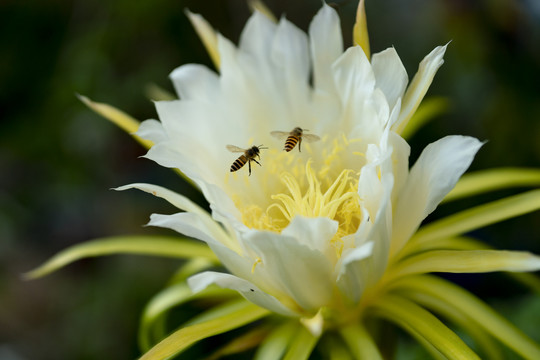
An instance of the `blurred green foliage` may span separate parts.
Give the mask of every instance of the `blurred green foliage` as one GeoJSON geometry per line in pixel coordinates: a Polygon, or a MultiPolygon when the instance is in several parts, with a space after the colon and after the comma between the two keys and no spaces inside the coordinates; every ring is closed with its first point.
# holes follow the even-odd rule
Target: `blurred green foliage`
{"type": "MultiPolygon", "coordinates": [[[[77,92],[118,107],[141,119],[155,117],[152,103],[145,98],[144,89],[150,82],[171,90],[167,76],[176,66],[191,62],[211,64],[182,10],[188,8],[203,15],[224,35],[236,41],[250,12],[243,0],[157,0],[153,1],[5,0],[0,3],[0,101],[3,124],[0,139],[0,354],[1,359],[67,359],[134,358],[139,354],[135,344],[138,316],[144,304],[165,282],[177,265],[176,261],[138,257],[115,257],[82,261],[44,279],[32,282],[22,282],[19,275],[44,261],[60,249],[96,237],[119,234],[156,233],[154,229],[142,229],[151,212],[171,213],[173,208],[144,194],[111,192],[109,188],[136,181],[156,183],[184,193],[202,204],[203,198],[172,172],[139,157],[145,153],[131,138],[84,107],[73,95],[77,92]]],[[[450,112],[425,127],[412,139],[413,159],[426,144],[448,134],[467,134],[487,141],[471,168],[480,169],[502,166],[538,167],[540,156],[540,4],[534,0],[458,0],[366,1],[372,50],[376,52],[392,45],[397,49],[411,78],[423,56],[436,46],[452,40],[443,64],[429,93],[450,98],[450,112]]],[[[499,248],[532,250],[540,254],[539,213],[489,227],[475,235],[499,248]]],[[[471,276],[464,285],[480,295],[496,298],[507,315],[526,329],[527,317],[506,307],[517,302],[514,292],[523,293],[523,288],[493,286],[503,275],[471,276]]],[[[267,0],[268,6],[277,14],[284,14],[305,30],[320,5],[320,0],[301,1],[267,0]]],[[[346,41],[349,45],[356,2],[343,0],[339,8],[346,41]]],[[[505,191],[441,207],[439,216],[473,204],[513,193],[505,191]]],[[[540,340],[533,327],[530,335],[540,340]]]]}

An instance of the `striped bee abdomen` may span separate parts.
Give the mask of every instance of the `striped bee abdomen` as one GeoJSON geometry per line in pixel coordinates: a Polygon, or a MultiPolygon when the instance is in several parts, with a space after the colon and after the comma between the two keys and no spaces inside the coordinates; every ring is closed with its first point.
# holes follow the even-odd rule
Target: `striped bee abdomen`
{"type": "Polygon", "coordinates": [[[241,155],[237,160],[236,159],[232,165],[231,164],[230,172],[234,172],[240,169],[246,164],[247,160],[246,156],[245,155],[241,155]]]}
{"type": "Polygon", "coordinates": [[[299,136],[291,135],[287,138],[287,139],[284,146],[284,150],[288,152],[289,152],[294,149],[294,148],[297,144],[298,143],[300,138],[299,136]]]}

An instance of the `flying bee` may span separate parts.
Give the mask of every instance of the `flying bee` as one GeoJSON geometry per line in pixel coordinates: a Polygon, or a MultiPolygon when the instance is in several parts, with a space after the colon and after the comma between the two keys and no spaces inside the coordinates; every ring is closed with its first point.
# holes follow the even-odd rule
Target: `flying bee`
{"type": "Polygon", "coordinates": [[[235,172],[242,168],[247,162],[249,167],[249,175],[251,175],[251,162],[253,161],[258,164],[261,165],[256,159],[256,157],[260,159],[260,149],[267,149],[267,147],[263,147],[263,145],[255,146],[250,147],[252,148],[247,149],[243,149],[233,145],[227,145],[226,147],[229,151],[234,152],[243,152],[243,154],[234,161],[230,168],[230,172],[235,172]]]}
{"type": "Polygon", "coordinates": [[[289,152],[294,149],[294,148],[298,143],[299,152],[301,152],[301,144],[303,140],[308,142],[312,142],[320,140],[319,136],[312,134],[304,134],[304,132],[310,130],[299,128],[301,127],[295,127],[292,131],[288,132],[278,131],[272,131],[271,134],[273,136],[280,139],[286,139],[284,147],[285,151],[289,152]]]}

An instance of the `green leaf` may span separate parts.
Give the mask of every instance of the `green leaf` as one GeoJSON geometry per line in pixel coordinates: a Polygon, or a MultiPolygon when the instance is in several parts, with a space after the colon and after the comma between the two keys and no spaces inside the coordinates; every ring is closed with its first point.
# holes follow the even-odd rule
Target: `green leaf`
{"type": "Polygon", "coordinates": [[[419,129],[431,120],[444,113],[448,110],[449,106],[449,102],[446,98],[440,97],[431,97],[427,99],[424,99],[409,121],[407,125],[404,129],[401,135],[403,138],[408,139],[412,137],[419,129]]]}
{"type": "Polygon", "coordinates": [[[212,319],[179,329],[157,344],[140,358],[142,360],[159,360],[166,359],[183,351],[196,342],[206,338],[232,330],[257,320],[270,314],[268,310],[259,307],[242,299],[242,300],[233,302],[221,308],[221,316],[212,319]]]}
{"type": "Polygon", "coordinates": [[[297,319],[293,319],[285,322],[280,325],[275,327],[273,331],[266,338],[259,347],[254,357],[254,360],[281,360],[285,352],[295,334],[301,326],[297,319]]]}
{"type": "Polygon", "coordinates": [[[373,314],[384,318],[402,327],[407,331],[412,331],[418,334],[445,356],[449,359],[480,359],[461,339],[438,319],[423,308],[408,300],[397,296],[387,295],[372,304],[373,310],[373,314]]]}
{"type": "Polygon", "coordinates": [[[388,271],[387,278],[393,281],[397,278],[417,274],[436,272],[459,273],[477,273],[499,271],[535,271],[540,269],[540,257],[527,252],[492,250],[435,250],[421,253],[407,258],[393,265],[388,271]]]}
{"type": "Polygon", "coordinates": [[[518,168],[500,168],[496,169],[484,170],[466,174],[461,178],[454,189],[444,198],[443,202],[451,201],[497,190],[515,187],[540,186],[540,170],[536,169],[518,168]]]}
{"type": "Polygon", "coordinates": [[[239,296],[238,293],[227,290],[216,288],[207,289],[194,295],[186,283],[179,283],[166,288],[157,293],[148,303],[142,313],[139,329],[139,345],[142,351],[148,351],[152,345],[165,337],[164,329],[160,320],[168,311],[175,307],[190,301],[201,299],[224,300],[239,296]]]}
{"type": "Polygon", "coordinates": [[[295,334],[285,355],[282,360],[308,360],[319,339],[319,337],[312,335],[305,327],[301,326],[295,334]]]}
{"type": "Polygon", "coordinates": [[[468,209],[458,213],[436,221],[421,227],[413,237],[409,241],[413,245],[418,246],[431,241],[455,236],[501,221],[540,209],[540,190],[533,190],[527,192],[502,199],[468,209]]]}
{"type": "Polygon", "coordinates": [[[375,360],[382,360],[383,358],[377,346],[369,333],[361,323],[359,323],[343,328],[340,332],[345,342],[348,346],[354,356],[355,359],[360,360],[366,359],[375,360]]]}
{"type": "Polygon", "coordinates": [[[433,298],[445,303],[447,306],[452,307],[455,312],[462,313],[473,321],[480,327],[523,357],[527,359],[540,359],[540,346],[533,341],[508,321],[480,300],[460,287],[437,277],[428,275],[405,277],[394,285],[394,289],[403,291],[408,293],[413,292],[417,292],[433,298]]]}
{"type": "Polygon", "coordinates": [[[98,239],[75,245],[64,250],[54,256],[39,267],[23,275],[27,279],[33,279],[41,277],[59,269],[75,261],[83,258],[117,254],[134,254],[181,258],[203,257],[213,261],[218,262],[217,258],[211,250],[204,243],[186,239],[186,238],[162,236],[118,236],[98,239]]]}

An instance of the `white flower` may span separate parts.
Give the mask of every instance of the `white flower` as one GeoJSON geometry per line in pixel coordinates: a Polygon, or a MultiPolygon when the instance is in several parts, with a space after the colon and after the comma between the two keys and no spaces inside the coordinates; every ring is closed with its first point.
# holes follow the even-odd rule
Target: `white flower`
{"type": "Polygon", "coordinates": [[[156,103],[160,121],[149,120],[142,123],[137,135],[155,143],[146,156],[164,166],[178,168],[199,186],[212,208],[212,218],[182,197],[155,186],[137,184],[131,185],[164,197],[186,212],[170,215],[153,215],[149,224],[169,228],[207,242],[231,274],[205,272],[192,277],[188,283],[197,292],[212,283],[236,290],[253,303],[284,315],[312,318],[322,309],[356,308],[365,290],[371,288],[382,278],[391,255],[396,255],[425,218],[452,188],[471,162],[481,143],[474,138],[459,136],[446,137],[427,147],[409,172],[409,145],[398,135],[420,102],[440,65],[446,46],[440,46],[427,55],[409,88],[407,74],[395,50],[391,48],[374,55],[370,62],[359,45],[343,51],[338,15],[325,5],[314,18],[307,35],[283,18],[277,25],[258,12],[254,13],[242,33],[238,49],[226,38],[218,36],[220,75],[201,65],[188,64],[175,69],[170,76],[181,99],[156,103]],[[321,141],[302,144],[302,151],[282,152],[284,143],[269,135],[274,130],[289,131],[299,126],[321,137],[321,141]],[[270,148],[260,153],[260,167],[254,163],[250,177],[247,167],[231,174],[229,168],[239,155],[225,150],[228,143],[245,149],[261,143],[270,148]]]}
{"type": "MultiPolygon", "coordinates": [[[[148,120],[141,124],[117,108],[80,96],[83,102],[130,133],[139,128],[135,137],[144,147],[152,147],[146,156],[164,166],[178,169],[199,187],[210,204],[211,215],[182,195],[152,184],[131,184],[118,189],[138,188],[164,198],[182,211],[173,215],[152,215],[150,225],[165,227],[207,243],[210,248],[190,240],[158,236],[124,236],[101,239],[68,248],[25,276],[38,278],[82,257],[121,253],[149,254],[193,259],[178,272],[173,283],[155,296],[143,311],[139,343],[146,352],[142,359],[164,359],[179,353],[197,341],[261,319],[230,347],[260,344],[254,358],[308,359],[325,329],[333,333],[327,338],[334,355],[350,354],[356,359],[383,359],[378,346],[386,346],[388,341],[365,325],[365,318],[389,320],[407,331],[438,359],[441,355],[451,359],[478,358],[474,351],[431,312],[454,322],[472,338],[487,359],[501,357],[492,336],[525,358],[540,358],[540,347],[482,302],[459,287],[427,273],[446,272],[531,271],[540,270],[540,257],[529,253],[491,250],[481,242],[462,236],[469,231],[540,208],[540,190],[534,190],[464,210],[418,228],[440,202],[513,186],[537,186],[540,182],[540,171],[529,169],[495,169],[467,175],[454,187],[482,144],[476,138],[450,135],[427,146],[409,170],[409,146],[400,134],[410,134],[418,123],[408,124],[441,64],[446,46],[438,47],[425,57],[411,83],[393,47],[373,55],[370,62],[363,0],[359,2],[353,38],[358,45],[344,51],[337,14],[326,4],[313,19],[308,36],[284,19],[275,25],[262,1],[250,0],[251,7],[262,10],[252,16],[242,34],[239,48],[217,34],[201,16],[187,13],[219,70],[219,74],[201,65],[183,65],[170,74],[181,100],[156,102],[160,121],[148,120]],[[217,256],[230,273],[204,272],[187,279],[192,290],[199,291],[212,284],[236,291],[246,299],[223,300],[217,309],[210,309],[162,339],[162,319],[173,306],[192,300],[238,297],[233,291],[213,289],[192,295],[184,278],[214,264],[217,256]],[[285,143],[270,136],[275,131],[286,133],[296,128],[309,129],[292,151],[282,151],[285,143]],[[244,155],[226,150],[258,146],[261,153],[244,155]]],[[[520,274],[521,281],[540,288],[537,277],[520,274]]]]}

